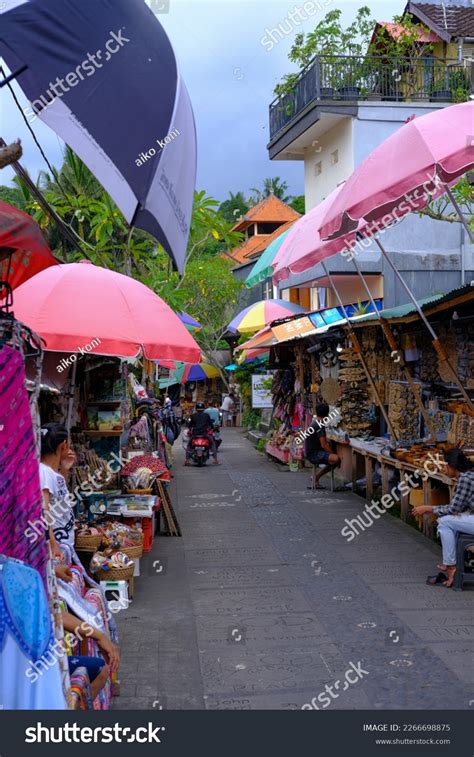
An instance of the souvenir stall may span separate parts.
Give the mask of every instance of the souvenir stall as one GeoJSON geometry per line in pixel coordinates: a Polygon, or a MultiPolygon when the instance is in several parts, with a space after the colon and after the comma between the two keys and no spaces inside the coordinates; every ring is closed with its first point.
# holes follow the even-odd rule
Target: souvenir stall
{"type": "MultiPolygon", "coordinates": [[[[317,329],[315,333],[277,345],[272,350],[274,365],[282,364],[274,379],[274,417],[279,423],[267,445],[267,452],[280,460],[291,463],[294,441],[300,430],[310,426],[310,411],[322,400],[339,411],[340,420],[328,426],[327,436],[342,460],[341,475],[355,489],[362,489],[369,500],[376,490],[388,495],[403,474],[415,471],[446,448],[459,446],[474,460],[474,411],[464,397],[465,392],[474,399],[474,290],[469,286],[431,300],[423,305],[423,311],[436,328],[451,365],[463,383],[464,394],[452,379],[452,372],[433,345],[416,309],[408,306],[381,312],[383,326],[388,325],[400,346],[400,351],[391,351],[377,315],[351,318],[351,323],[385,412],[381,412],[370,386],[348,327],[342,320],[329,328],[317,329]],[[385,420],[385,416],[390,420],[390,430],[385,420]]],[[[421,498],[428,504],[446,504],[452,495],[455,482],[432,467],[427,480],[401,498],[400,515],[406,521],[409,516],[409,505],[419,504],[421,498]]],[[[419,524],[427,534],[432,535],[432,525],[425,520],[419,524]]]]}
{"type": "MultiPolygon", "coordinates": [[[[63,707],[106,709],[119,689],[114,658],[117,640],[113,613],[125,610],[132,598],[142,553],[152,548],[158,511],[163,513],[164,533],[180,536],[166,486],[171,476],[157,441],[161,431],[154,399],[147,397],[144,387],[132,379],[126,357],[172,355],[185,359],[198,359],[200,352],[197,344],[167,305],[141,283],[120,274],[84,263],[48,267],[15,290],[15,314],[47,342],[52,368],[61,383],[61,395],[43,393],[41,405],[47,416],[40,421],[54,419],[67,426],[59,432],[73,445],[74,457],[64,475],[53,478],[65,490],[51,496],[64,523],[55,520],[56,556],[48,597],[56,596],[54,607],[61,633],[61,619],[71,625],[57,664],[53,658],[51,677],[64,671],[65,693],[61,694],[63,707]],[[91,678],[87,668],[73,668],[69,685],[68,661],[78,655],[100,659],[104,644],[109,653],[106,678],[91,678]],[[92,638],[82,639],[76,634],[79,620],[94,628],[92,638]],[[63,580],[64,571],[72,572],[73,581],[63,580]],[[76,504],[73,512],[67,486],[76,504]],[[156,323],[167,324],[157,331],[156,323]],[[64,310],[65,296],[69,307],[64,310]]],[[[34,491],[26,491],[25,524],[10,523],[5,515],[8,538],[14,545],[5,544],[3,527],[0,553],[18,558],[18,548],[29,549],[23,538],[29,517],[35,543],[44,543],[47,557],[45,531],[52,528],[43,515],[42,498],[38,477],[38,459],[34,453],[35,476],[24,466],[25,481],[37,487],[37,503],[34,491]]],[[[44,657],[52,643],[51,626],[43,622],[39,641],[35,625],[32,639],[22,647],[37,666],[32,673],[42,692],[44,657]]],[[[23,450],[18,439],[18,412],[15,429],[10,418],[7,432],[16,449],[6,451],[13,457],[23,450]]],[[[21,483],[22,460],[16,460],[8,475],[21,483]]],[[[44,698],[40,704],[46,709],[58,706],[53,691],[49,702],[44,698]]],[[[14,518],[20,518],[19,496],[15,495],[14,518]]],[[[41,425],[41,440],[46,440],[51,431],[41,425]]],[[[4,591],[1,602],[10,601],[4,591]]],[[[0,581],[6,572],[1,565],[0,581]]],[[[37,609],[28,596],[32,611],[37,609]]],[[[7,684],[11,689],[11,669],[7,684]]]]}

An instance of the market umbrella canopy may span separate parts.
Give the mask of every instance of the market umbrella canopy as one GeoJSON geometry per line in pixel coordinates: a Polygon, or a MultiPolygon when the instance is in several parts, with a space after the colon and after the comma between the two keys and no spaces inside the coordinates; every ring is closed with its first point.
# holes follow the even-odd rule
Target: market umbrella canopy
{"type": "MultiPolygon", "coordinates": [[[[276,284],[288,278],[291,273],[301,273],[320,263],[322,260],[343,250],[347,244],[355,239],[355,232],[335,240],[322,240],[318,231],[319,225],[342,191],[345,185],[340,185],[328,197],[297,221],[286,235],[273,261],[273,282],[276,284]]],[[[359,225],[359,231],[365,226],[362,221],[359,225]]]]}
{"type": "Polygon", "coordinates": [[[287,238],[291,230],[287,230],[275,239],[266,249],[257,261],[245,281],[245,285],[247,288],[251,288],[271,277],[273,272],[272,264],[282,245],[287,238]]]}
{"type": "Polygon", "coordinates": [[[42,270],[58,264],[43,237],[39,226],[32,217],[0,200],[0,280],[8,282],[13,290],[17,287],[42,270]]]}
{"type": "Polygon", "coordinates": [[[188,329],[189,330],[198,330],[202,329],[202,325],[188,314],[186,312],[178,313],[179,318],[188,329]]]}
{"type": "Polygon", "coordinates": [[[201,349],[175,313],[163,300],[144,284],[122,274],[83,261],[79,263],[63,264],[46,269],[15,290],[14,315],[44,338],[47,350],[84,354],[91,351],[97,354],[136,358],[142,352],[147,359],[176,359],[191,362],[200,360],[201,349]]]}
{"type": "MultiPolygon", "coordinates": [[[[172,372],[168,378],[160,380],[160,388],[165,388],[174,384],[184,384],[189,381],[200,381],[220,376],[219,371],[214,367],[206,363],[192,364],[187,364],[183,362],[177,362],[172,372]]],[[[160,361],[160,365],[167,366],[163,364],[167,361],[160,361]]]]}
{"type": "Polygon", "coordinates": [[[438,110],[410,121],[401,127],[368,156],[352,174],[320,223],[318,229],[322,238],[332,238],[356,230],[361,219],[371,222],[380,220],[396,212],[395,220],[427,205],[431,199],[430,194],[438,196],[446,192],[446,186],[450,186],[474,166],[474,102],[470,101],[438,110]]]}
{"type": "Polygon", "coordinates": [[[163,246],[181,273],[184,265],[192,209],[196,171],[196,135],[192,108],[170,41],[156,17],[142,0],[12,0],[0,4],[0,52],[13,72],[27,64],[27,69],[16,78],[32,105],[28,118],[35,113],[57,133],[80,157],[119,206],[128,222],[152,234],[163,246]]]}
{"type": "Polygon", "coordinates": [[[228,327],[230,332],[250,333],[258,331],[268,324],[276,320],[286,318],[292,315],[301,314],[306,312],[302,307],[288,301],[279,299],[269,299],[260,301],[249,306],[240,312],[231,322],[228,327]]]}

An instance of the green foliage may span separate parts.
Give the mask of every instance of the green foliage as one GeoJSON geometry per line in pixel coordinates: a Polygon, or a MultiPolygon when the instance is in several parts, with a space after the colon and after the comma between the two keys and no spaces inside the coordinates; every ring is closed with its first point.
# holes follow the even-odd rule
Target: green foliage
{"type": "Polygon", "coordinates": [[[21,190],[17,187],[0,186],[0,200],[1,200],[21,210],[25,210],[25,199],[21,190]]]}
{"type": "Polygon", "coordinates": [[[253,192],[252,201],[254,205],[273,194],[279,199],[288,204],[292,198],[286,194],[288,189],[288,185],[286,181],[281,181],[280,177],[268,177],[263,180],[263,189],[253,188],[250,190],[253,192]]]}
{"type": "MultiPolygon", "coordinates": [[[[474,186],[471,186],[466,175],[452,188],[452,192],[458,203],[463,214],[473,231],[474,231],[474,186]]],[[[451,223],[460,223],[459,218],[450,201],[448,196],[444,195],[439,199],[432,202],[423,210],[418,214],[422,216],[427,216],[433,219],[451,223]]],[[[474,174],[471,172],[470,175],[474,181],[474,174]]]]}
{"type": "MultiPolygon", "coordinates": [[[[342,23],[342,12],[339,8],[329,11],[312,32],[297,34],[289,55],[289,60],[297,66],[297,71],[285,75],[274,91],[277,96],[283,97],[292,93],[300,73],[317,55],[325,57],[327,74],[326,85],[336,89],[348,85],[365,87],[373,72],[374,62],[368,56],[377,56],[379,61],[389,66],[394,65],[400,70],[400,78],[409,90],[415,90],[419,85],[419,73],[413,65],[422,55],[429,55],[434,45],[419,42],[420,30],[429,31],[427,27],[415,21],[410,14],[394,16],[393,22],[401,26],[399,35],[391,36],[383,26],[377,27],[369,6],[364,6],[358,9],[354,21],[345,28],[342,23]],[[354,59],[346,69],[332,63],[342,56],[350,56],[354,59]]],[[[291,103],[287,103],[286,108],[292,108],[291,103]]],[[[393,77],[390,69],[389,74],[391,82],[393,77]]]]}
{"type": "Polygon", "coordinates": [[[255,409],[247,408],[243,414],[242,422],[243,426],[249,429],[257,429],[259,424],[261,420],[261,411],[255,409]]]}
{"type": "Polygon", "coordinates": [[[294,196],[290,204],[290,205],[294,210],[304,216],[305,212],[305,195],[294,196]]]}
{"type": "MultiPolygon", "coordinates": [[[[358,9],[355,20],[345,29],[341,22],[342,10],[336,9],[329,11],[312,32],[297,34],[289,55],[289,60],[297,65],[298,72],[285,75],[281,83],[277,84],[274,91],[277,96],[282,96],[291,92],[295,85],[299,71],[303,69],[318,55],[328,56],[328,60],[340,56],[360,56],[367,50],[375,24],[369,6],[364,6],[358,9]]],[[[335,81],[336,85],[341,83],[335,81]]]]}
{"type": "Polygon", "coordinates": [[[256,449],[257,453],[264,453],[266,448],[267,440],[264,438],[257,440],[256,449]]]}
{"type": "Polygon", "coordinates": [[[249,209],[250,205],[249,200],[245,199],[244,193],[240,191],[235,194],[229,191],[229,199],[225,200],[219,207],[219,212],[227,222],[234,225],[238,222],[240,217],[244,215],[249,209]]]}

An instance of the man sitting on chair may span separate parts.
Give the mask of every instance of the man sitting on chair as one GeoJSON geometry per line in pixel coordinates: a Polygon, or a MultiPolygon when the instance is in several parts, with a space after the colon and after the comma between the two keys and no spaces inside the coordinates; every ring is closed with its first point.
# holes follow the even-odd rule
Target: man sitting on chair
{"type": "Polygon", "coordinates": [[[339,456],[333,452],[327,440],[325,423],[328,423],[329,407],[326,403],[317,404],[316,415],[313,419],[312,425],[306,430],[305,453],[306,459],[313,465],[318,466],[324,464],[325,467],[315,473],[314,482],[314,489],[324,489],[325,487],[319,485],[319,481],[321,477],[330,472],[332,468],[338,467],[341,463],[339,456]]]}

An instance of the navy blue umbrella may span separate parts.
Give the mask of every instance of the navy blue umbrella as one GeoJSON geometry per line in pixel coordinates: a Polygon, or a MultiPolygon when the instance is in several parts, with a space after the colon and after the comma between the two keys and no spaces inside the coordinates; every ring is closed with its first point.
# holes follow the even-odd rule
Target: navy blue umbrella
{"type": "Polygon", "coordinates": [[[170,42],[158,20],[143,0],[10,0],[0,6],[0,53],[13,73],[27,67],[16,79],[32,105],[25,113],[31,122],[37,116],[46,123],[79,155],[119,206],[128,222],[150,233],[163,245],[178,270],[183,270],[190,225],[196,172],[196,133],[192,107],[170,42]]]}

